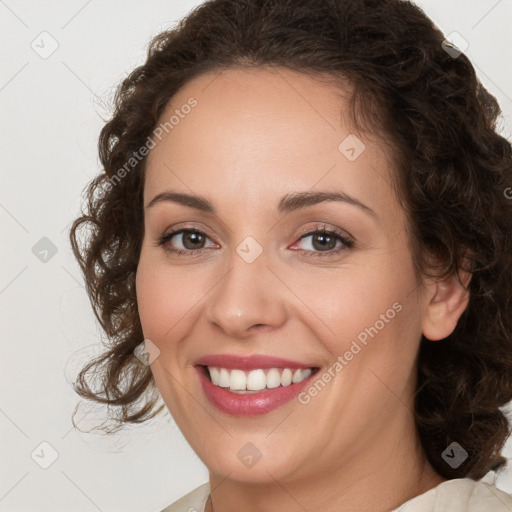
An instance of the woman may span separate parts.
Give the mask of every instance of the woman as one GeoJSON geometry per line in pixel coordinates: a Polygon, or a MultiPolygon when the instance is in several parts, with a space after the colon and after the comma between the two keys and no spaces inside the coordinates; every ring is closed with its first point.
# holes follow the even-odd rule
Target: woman
{"type": "Polygon", "coordinates": [[[134,70],[117,91],[115,114],[100,133],[100,156],[105,171],[88,186],[88,211],[74,223],[69,234],[99,320],[113,343],[106,353],[83,368],[75,387],[83,397],[120,407],[119,425],[152,418],[160,395],[182,433],[209,470],[210,481],[164,511],[338,510],[386,512],[512,510],[512,497],[480,479],[505,464],[500,454],[511,427],[500,408],[512,400],[512,240],[511,215],[512,153],[510,143],[495,131],[499,106],[479,82],[467,57],[451,44],[417,6],[398,0],[212,0],[195,9],[178,27],[154,37],[145,64],[134,70]],[[92,392],[87,380],[99,374],[104,384],[103,392],[92,392]],[[78,232],[83,225],[92,228],[85,243],[79,245],[78,232]]]}

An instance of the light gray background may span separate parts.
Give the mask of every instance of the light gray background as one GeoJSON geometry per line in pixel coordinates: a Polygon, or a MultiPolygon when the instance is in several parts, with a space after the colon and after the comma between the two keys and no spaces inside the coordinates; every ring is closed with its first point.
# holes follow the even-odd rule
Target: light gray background
{"type": "MultiPolygon", "coordinates": [[[[201,1],[188,0],[105,1],[95,0],[44,1],[0,0],[0,47],[3,53],[0,80],[0,132],[1,156],[0,223],[2,230],[0,281],[0,303],[2,335],[0,414],[1,451],[0,458],[0,511],[22,511],[157,511],[208,479],[207,470],[192,451],[173,422],[165,417],[148,425],[137,426],[110,438],[73,431],[70,416],[78,399],[70,384],[83,362],[98,347],[99,331],[85,292],[82,279],[68,244],[68,225],[78,214],[82,188],[99,170],[96,144],[114,88],[127,73],[143,62],[150,37],[173,24],[201,1]],[[40,261],[31,250],[42,237],[50,238],[58,252],[46,262],[40,261]],[[50,51],[53,39],[59,44],[55,52],[45,59],[39,54],[50,51]],[[38,464],[51,462],[52,447],[59,456],[46,470],[38,464]],[[51,36],[39,35],[46,30],[51,36]]],[[[456,30],[470,43],[467,52],[485,86],[498,98],[504,113],[500,127],[510,140],[512,121],[512,38],[511,34],[512,0],[425,0],[417,2],[447,35],[456,30]]],[[[101,410],[84,412],[81,427],[85,430],[100,420],[101,410]]],[[[499,487],[512,493],[512,472],[506,473],[496,481],[499,487]]],[[[508,443],[505,455],[512,457],[512,443],[508,443]]]]}

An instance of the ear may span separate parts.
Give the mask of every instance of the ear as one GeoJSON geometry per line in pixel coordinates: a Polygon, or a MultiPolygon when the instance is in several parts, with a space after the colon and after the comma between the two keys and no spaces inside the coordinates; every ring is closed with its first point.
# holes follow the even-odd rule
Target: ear
{"type": "Polygon", "coordinates": [[[453,332],[460,317],[466,308],[469,301],[469,292],[467,289],[471,278],[471,274],[461,269],[459,272],[460,281],[456,274],[443,280],[432,283],[427,287],[431,290],[427,295],[429,302],[424,313],[422,325],[423,336],[432,341],[444,339],[453,332]]]}

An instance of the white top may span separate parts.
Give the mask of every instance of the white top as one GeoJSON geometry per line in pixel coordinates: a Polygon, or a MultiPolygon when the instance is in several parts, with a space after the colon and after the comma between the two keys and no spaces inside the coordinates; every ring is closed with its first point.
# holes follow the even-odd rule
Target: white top
{"type": "MultiPolygon", "coordinates": [[[[495,485],[479,481],[475,481],[469,478],[461,478],[446,481],[424,493],[409,500],[390,512],[512,512],[512,495],[498,489],[495,485]]],[[[162,512],[204,512],[206,502],[210,492],[208,481],[161,511],[162,512]]]]}

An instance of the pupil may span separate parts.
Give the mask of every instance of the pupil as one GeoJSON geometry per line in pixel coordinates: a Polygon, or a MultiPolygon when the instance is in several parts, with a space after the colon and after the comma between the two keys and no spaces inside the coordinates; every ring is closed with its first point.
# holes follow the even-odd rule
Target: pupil
{"type": "Polygon", "coordinates": [[[193,232],[185,235],[185,241],[184,245],[186,246],[186,240],[190,241],[192,238],[192,248],[196,248],[196,245],[201,244],[201,240],[202,236],[198,233],[193,232]]]}
{"type": "MultiPolygon", "coordinates": [[[[326,244],[321,242],[318,248],[315,243],[315,239],[319,240],[323,240],[325,243],[327,240],[327,245],[329,245],[329,240],[332,244],[332,241],[335,241],[334,237],[326,235],[316,235],[313,239],[313,244],[315,247],[315,249],[324,249],[326,248],[326,244]]],[[[332,247],[327,247],[330,248],[334,248],[332,247]]]]}

